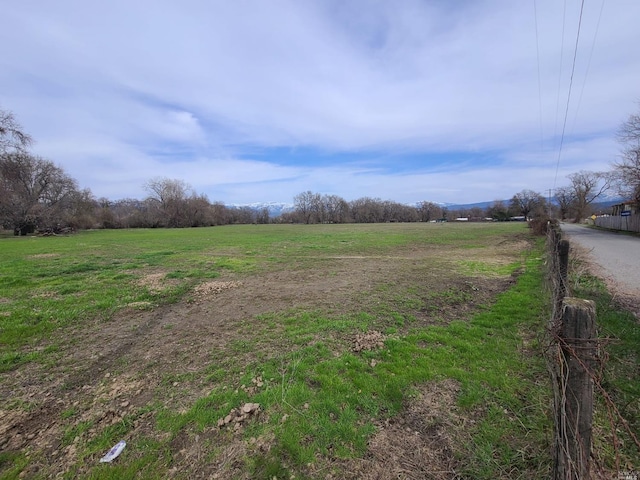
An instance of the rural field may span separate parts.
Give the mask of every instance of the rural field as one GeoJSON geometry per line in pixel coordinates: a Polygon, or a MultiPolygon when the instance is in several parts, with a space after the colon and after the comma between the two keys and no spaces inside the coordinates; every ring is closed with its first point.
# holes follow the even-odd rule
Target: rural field
{"type": "Polygon", "coordinates": [[[521,223],[465,224],[418,224],[248,225],[193,229],[88,231],[68,236],[0,239],[0,478],[129,478],[312,479],[535,478],[549,475],[552,437],[551,395],[540,343],[548,312],[548,294],[543,285],[544,245],[521,223]],[[100,463],[102,456],[121,439],[128,445],[113,463],[100,463]]]}

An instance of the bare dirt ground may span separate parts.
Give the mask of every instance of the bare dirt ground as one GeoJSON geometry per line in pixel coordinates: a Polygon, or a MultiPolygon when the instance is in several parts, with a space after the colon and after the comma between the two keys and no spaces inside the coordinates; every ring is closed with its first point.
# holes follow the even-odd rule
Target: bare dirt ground
{"type": "MultiPolygon", "coordinates": [[[[53,340],[61,346],[55,354],[55,361],[45,365],[32,363],[5,374],[0,385],[0,449],[4,452],[27,452],[29,464],[20,477],[57,477],[75,465],[75,475],[83,476],[100,458],[82,458],[78,442],[97,436],[106,426],[116,424],[133,412],[137,412],[130,436],[143,434],[160,439],[170,434],[156,430],[155,410],[147,406],[161,404],[178,412],[186,412],[197,399],[207,395],[212,387],[202,375],[186,376],[201,371],[212,362],[212,352],[218,358],[226,353],[234,340],[261,335],[257,315],[296,309],[320,309],[327,315],[360,310],[382,299],[376,287],[389,283],[399,288],[410,285],[431,293],[449,289],[466,292],[468,301],[451,304],[437,299],[414,312],[419,321],[426,324],[468,317],[479,305],[488,304],[514,280],[498,276],[430,276],[428,264],[439,260],[445,250],[429,249],[398,252],[396,256],[322,258],[313,266],[303,265],[243,275],[231,275],[198,285],[182,303],[154,308],[144,305],[131,305],[106,322],[90,319],[72,331],[59,332],[53,340]]],[[[449,381],[424,385],[419,395],[412,399],[400,416],[378,426],[378,433],[371,438],[368,456],[339,465],[349,478],[377,479],[450,478],[453,465],[451,425],[459,425],[470,420],[459,417],[454,408],[459,386],[449,381]]],[[[173,442],[172,468],[167,469],[168,475],[183,478],[225,478],[242,475],[237,460],[250,452],[269,448],[269,439],[258,439],[250,444],[240,438],[213,430],[196,434],[181,434],[173,442]],[[214,461],[202,452],[206,437],[215,437],[219,453],[214,461]]],[[[474,260],[506,265],[518,259],[523,247],[523,239],[474,253],[474,260]]],[[[157,275],[140,279],[152,288],[164,289],[161,272],[157,275]]],[[[278,343],[277,337],[259,348],[276,353],[291,347],[278,343]]],[[[235,356],[238,362],[251,363],[253,354],[235,356]]],[[[332,478],[324,472],[309,471],[316,478],[332,478]]],[[[358,340],[354,338],[344,338],[345,349],[358,340]]]]}
{"type": "Polygon", "coordinates": [[[458,415],[456,401],[460,388],[459,383],[449,379],[439,382],[433,382],[422,386],[417,396],[409,401],[400,415],[377,426],[378,430],[369,443],[369,450],[365,458],[346,461],[343,466],[344,480],[393,480],[397,479],[414,480],[436,480],[457,478],[456,471],[457,464],[453,453],[455,446],[466,423],[474,421],[458,415]]]}

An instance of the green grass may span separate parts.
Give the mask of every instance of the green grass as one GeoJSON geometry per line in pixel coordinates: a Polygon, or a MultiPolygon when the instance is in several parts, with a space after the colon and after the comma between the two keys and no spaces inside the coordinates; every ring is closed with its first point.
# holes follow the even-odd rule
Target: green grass
{"type": "Polygon", "coordinates": [[[194,283],[218,276],[220,271],[248,271],[257,264],[254,260],[242,258],[227,258],[211,246],[222,242],[215,235],[220,229],[191,230],[192,235],[185,235],[185,231],[159,230],[105,231],[84,232],[68,237],[7,238],[2,240],[3,257],[0,264],[0,371],[11,369],[23,363],[37,359],[43,352],[20,352],[19,347],[37,343],[54,330],[61,329],[90,318],[107,319],[118,310],[130,304],[145,302],[155,305],[179,301],[194,283]],[[145,275],[160,272],[168,282],[159,290],[150,289],[141,282],[145,275]],[[176,243],[176,249],[166,249],[166,244],[176,243]]]}
{"type": "Polygon", "coordinates": [[[637,470],[640,463],[640,451],[629,433],[629,429],[638,439],[640,430],[640,342],[640,325],[633,315],[616,304],[601,280],[589,274],[582,273],[578,276],[572,275],[573,295],[595,301],[596,305],[598,336],[602,341],[600,356],[604,364],[600,381],[602,387],[613,402],[614,407],[606,401],[602,390],[595,388],[596,405],[594,411],[594,448],[598,453],[600,462],[606,467],[615,471],[618,464],[622,470],[632,471],[637,470]]]}
{"type": "MultiPolygon", "coordinates": [[[[261,403],[260,420],[246,423],[241,439],[269,439],[270,450],[252,449],[238,461],[250,479],[306,478],[309,464],[326,463],[321,479],[329,472],[340,479],[340,467],[331,461],[363,457],[376,424],[399,415],[421,386],[452,378],[461,387],[454,408],[474,422],[452,435],[460,474],[470,478],[544,477],[549,472],[550,396],[545,365],[535,340],[548,315],[542,283],[542,244],[515,261],[484,262],[476,257],[490,245],[528,236],[522,224],[444,225],[389,225],[243,226],[182,230],[94,231],[66,237],[0,239],[0,373],[9,374],[31,362],[54,362],[59,352],[54,341],[46,340],[52,333],[83,328],[85,322],[108,319],[131,303],[148,302],[153,306],[184,300],[196,283],[220,276],[242,277],[276,270],[325,268],[327,258],[357,256],[392,256],[415,249],[432,249],[436,254],[430,267],[438,277],[430,283],[416,276],[425,266],[410,267],[401,282],[383,282],[362,293],[361,307],[349,310],[292,308],[266,313],[236,326],[242,336],[211,352],[210,362],[195,372],[165,374],[160,389],[169,390],[176,383],[203,381],[210,393],[200,395],[183,410],[155,400],[128,414],[115,424],[98,428],[82,417],[84,405],[62,409],[58,417],[66,425],[61,441],[66,446],[77,440],[78,458],[64,478],[166,478],[178,461],[174,442],[200,434],[208,441],[210,461],[234,436],[217,427],[218,420],[247,401],[261,403]],[[490,304],[448,323],[430,324],[418,320],[430,303],[455,308],[469,303],[472,293],[447,282],[457,279],[506,277],[521,269],[517,283],[490,304]],[[387,335],[383,348],[355,353],[350,350],[350,340],[357,333],[376,329],[387,335]],[[87,466],[123,437],[129,440],[126,450],[114,465],[87,466]],[[159,292],[140,282],[146,275],[160,273],[166,282],[159,292]],[[146,413],[153,413],[152,431],[137,432],[136,425],[146,413]]],[[[31,461],[20,454],[0,454],[0,478],[15,478],[31,461]]]]}
{"type": "Polygon", "coordinates": [[[118,310],[130,304],[145,302],[154,305],[179,301],[195,283],[219,276],[221,272],[245,273],[280,264],[282,268],[301,268],[318,262],[315,254],[332,255],[383,254],[395,248],[411,245],[443,245],[455,241],[457,245],[473,245],[480,238],[499,235],[508,236],[513,229],[502,225],[482,228],[472,225],[462,228],[437,229],[414,225],[258,226],[247,225],[219,228],[160,230],[156,229],[89,231],[62,237],[0,238],[3,255],[0,264],[0,372],[37,359],[43,353],[19,347],[36,344],[55,330],[64,328],[90,318],[108,319],[118,310]],[[141,283],[145,275],[159,273],[167,280],[165,287],[157,292],[141,283]]]}
{"type": "MultiPolygon", "coordinates": [[[[544,362],[538,354],[522,355],[522,330],[533,336],[544,318],[546,303],[538,293],[543,286],[538,260],[529,259],[526,270],[515,287],[502,295],[491,309],[476,315],[468,321],[456,321],[445,327],[419,328],[405,336],[387,338],[384,349],[356,354],[347,352],[335,357],[325,340],[287,354],[280,355],[266,362],[250,365],[235,385],[251,385],[251,379],[259,376],[265,379],[263,389],[251,396],[242,388],[221,386],[199,401],[185,415],[163,411],[159,418],[159,427],[175,434],[191,427],[201,431],[214,425],[234,407],[249,401],[260,403],[270,421],[249,425],[244,438],[273,435],[277,443],[268,453],[245,459],[252,478],[270,479],[273,475],[300,476],[305,465],[316,460],[318,454],[344,459],[363,456],[369,437],[374,431],[372,419],[390,418],[398,413],[414,387],[425,382],[450,378],[457,380],[463,387],[457,404],[471,415],[478,410],[485,412],[468,437],[468,443],[462,451],[470,452],[470,457],[459,457],[464,473],[474,478],[510,478],[515,473],[541,475],[547,474],[550,461],[547,450],[551,427],[548,415],[549,393],[544,362]]],[[[334,319],[311,313],[302,313],[280,319],[285,326],[284,333],[292,342],[297,338],[344,329],[366,330],[371,318],[334,319]]],[[[224,383],[234,381],[232,376],[216,377],[224,383]]]]}
{"type": "Polygon", "coordinates": [[[520,264],[518,263],[502,264],[494,264],[470,260],[463,260],[459,262],[465,272],[469,274],[479,274],[493,276],[499,276],[511,274],[519,268],[520,264]]]}

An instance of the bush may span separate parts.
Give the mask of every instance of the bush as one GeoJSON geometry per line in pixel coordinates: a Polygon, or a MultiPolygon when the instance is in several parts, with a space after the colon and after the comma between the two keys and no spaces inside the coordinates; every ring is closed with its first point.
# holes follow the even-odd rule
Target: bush
{"type": "Polygon", "coordinates": [[[547,234],[548,230],[552,224],[557,224],[557,221],[553,220],[547,216],[540,216],[542,217],[537,217],[529,221],[528,224],[529,228],[531,228],[534,235],[540,236],[544,236],[547,234]]]}

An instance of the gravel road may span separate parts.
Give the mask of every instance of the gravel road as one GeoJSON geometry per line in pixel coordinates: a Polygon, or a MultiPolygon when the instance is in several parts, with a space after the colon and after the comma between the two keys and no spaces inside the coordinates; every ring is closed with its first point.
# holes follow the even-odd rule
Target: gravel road
{"type": "Polygon", "coordinates": [[[625,294],[640,297],[640,238],[628,235],[598,230],[579,225],[565,223],[560,226],[562,230],[567,236],[570,242],[575,242],[590,251],[589,255],[592,262],[602,269],[601,273],[596,271],[599,276],[614,281],[619,289],[625,294]]]}

